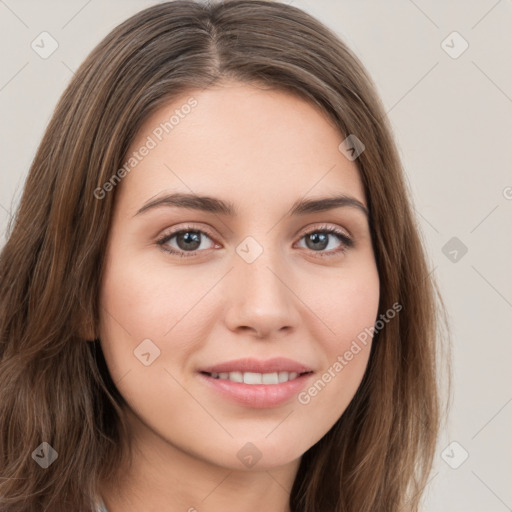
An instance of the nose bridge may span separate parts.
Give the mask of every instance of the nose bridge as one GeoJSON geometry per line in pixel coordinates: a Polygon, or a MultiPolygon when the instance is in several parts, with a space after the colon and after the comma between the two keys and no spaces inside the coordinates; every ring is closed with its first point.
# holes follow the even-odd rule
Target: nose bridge
{"type": "Polygon", "coordinates": [[[264,246],[255,240],[248,237],[246,241],[241,243],[237,249],[237,261],[235,266],[237,278],[243,282],[244,296],[255,300],[264,299],[265,303],[269,304],[278,300],[283,301],[288,301],[290,292],[283,283],[286,278],[285,274],[284,255],[280,253],[280,248],[274,246],[276,244],[271,242],[272,237],[266,237],[266,242],[264,246]]]}
{"type": "Polygon", "coordinates": [[[277,300],[284,301],[289,301],[289,291],[284,284],[286,277],[281,270],[284,266],[276,263],[274,258],[270,257],[268,253],[260,256],[257,260],[249,264],[244,261],[239,261],[236,266],[237,270],[237,278],[242,282],[243,296],[249,299],[258,300],[262,298],[267,305],[277,300]]]}
{"type": "Polygon", "coordinates": [[[292,326],[296,324],[298,317],[294,295],[287,285],[290,275],[281,249],[274,243],[269,246],[272,236],[265,236],[265,243],[261,243],[252,237],[248,237],[241,242],[237,248],[234,257],[234,268],[231,274],[232,280],[228,320],[232,328],[239,326],[251,327],[261,333],[292,326]]]}

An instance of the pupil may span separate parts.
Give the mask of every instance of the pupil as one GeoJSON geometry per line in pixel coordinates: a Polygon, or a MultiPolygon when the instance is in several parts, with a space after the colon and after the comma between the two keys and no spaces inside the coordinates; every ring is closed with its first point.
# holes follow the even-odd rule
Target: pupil
{"type": "Polygon", "coordinates": [[[327,247],[328,243],[328,235],[325,233],[313,233],[306,238],[306,243],[309,249],[324,249],[327,247]],[[320,247],[316,244],[320,243],[320,247]],[[310,243],[310,242],[312,242],[312,247],[310,243]]]}
{"type": "Polygon", "coordinates": [[[177,236],[177,242],[179,246],[181,241],[185,243],[184,249],[182,246],[183,250],[194,250],[198,248],[200,244],[200,238],[199,233],[195,232],[187,231],[182,233],[177,236]]]}

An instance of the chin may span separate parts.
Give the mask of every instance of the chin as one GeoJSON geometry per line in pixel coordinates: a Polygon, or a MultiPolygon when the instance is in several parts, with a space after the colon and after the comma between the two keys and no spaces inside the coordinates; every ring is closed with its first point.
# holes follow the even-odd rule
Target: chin
{"type": "Polygon", "coordinates": [[[235,448],[232,450],[229,448],[221,454],[217,454],[213,457],[218,461],[216,463],[231,470],[240,471],[259,471],[275,469],[292,464],[298,463],[303,454],[310,447],[306,445],[302,451],[295,441],[292,436],[288,437],[289,447],[285,446],[283,439],[278,437],[273,443],[266,438],[249,440],[234,441],[235,448]]]}

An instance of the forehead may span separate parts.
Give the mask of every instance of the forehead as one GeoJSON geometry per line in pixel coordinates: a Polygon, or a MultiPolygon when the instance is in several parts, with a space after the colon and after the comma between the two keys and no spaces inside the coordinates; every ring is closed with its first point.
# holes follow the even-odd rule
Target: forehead
{"type": "Polygon", "coordinates": [[[356,164],[345,157],[338,148],[345,137],[321,109],[293,94],[246,84],[226,83],[208,89],[191,91],[176,98],[152,114],[141,127],[126,156],[126,160],[135,152],[139,152],[139,160],[123,181],[120,192],[131,210],[140,207],[140,202],[165,191],[194,193],[222,197],[240,205],[258,203],[262,206],[293,201],[302,196],[339,192],[350,194],[365,204],[364,192],[356,164]],[[151,148],[146,151],[140,151],[144,147],[151,148]]]}

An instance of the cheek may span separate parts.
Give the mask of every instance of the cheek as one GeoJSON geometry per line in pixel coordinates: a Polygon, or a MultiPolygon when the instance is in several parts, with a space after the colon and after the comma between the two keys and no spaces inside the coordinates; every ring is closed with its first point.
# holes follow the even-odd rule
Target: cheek
{"type": "Polygon", "coordinates": [[[163,267],[133,256],[125,257],[119,251],[110,261],[103,280],[100,300],[103,307],[104,325],[110,325],[118,329],[124,328],[134,341],[138,339],[150,338],[161,339],[174,328],[193,306],[204,292],[205,285],[200,285],[197,280],[191,280],[178,272],[169,272],[163,267]]]}
{"type": "MultiPolygon", "coordinates": [[[[145,340],[155,340],[162,336],[162,332],[168,329],[164,324],[164,316],[162,311],[164,300],[155,288],[155,279],[143,263],[127,256],[130,252],[124,249],[120,243],[114,240],[113,245],[117,248],[108,255],[100,293],[100,337],[105,357],[114,381],[128,371],[132,371],[142,365],[134,358],[134,351],[145,340]]],[[[170,293],[167,302],[167,311],[173,308],[171,304],[174,294],[170,293]]],[[[160,348],[153,349],[154,356],[160,348]]]]}
{"type": "Polygon", "coordinates": [[[330,335],[319,338],[324,340],[324,348],[331,357],[336,354],[349,348],[352,340],[356,339],[359,334],[374,326],[378,312],[380,293],[380,286],[378,272],[374,262],[369,258],[367,263],[352,267],[333,276],[328,276],[324,279],[318,280],[315,287],[309,286],[309,295],[306,299],[309,303],[314,304],[313,310],[322,321],[330,335]]]}
{"type": "MultiPolygon", "coordinates": [[[[332,421],[336,420],[347,406],[359,386],[367,366],[371,347],[373,330],[377,318],[380,293],[379,277],[375,265],[369,264],[345,275],[323,282],[322,292],[310,295],[309,300],[316,305],[313,309],[327,329],[322,329],[322,335],[318,334],[324,359],[322,369],[311,387],[298,399],[304,405],[314,402],[316,396],[321,394],[324,405],[330,403],[332,407],[332,421]],[[325,332],[329,333],[326,337],[325,332]]],[[[316,403],[314,407],[322,407],[320,403],[316,403]]]]}
{"type": "Polygon", "coordinates": [[[215,275],[196,277],[184,271],[168,271],[163,267],[134,256],[128,257],[129,251],[117,250],[110,259],[105,272],[100,295],[100,337],[105,357],[111,374],[114,380],[121,379],[128,371],[132,372],[130,380],[134,379],[135,373],[148,368],[141,361],[142,354],[150,353],[151,368],[160,371],[164,368],[175,369],[185,362],[187,356],[198,348],[205,337],[204,326],[206,319],[211,317],[205,309],[210,302],[203,299],[206,293],[218,279],[215,275]]]}
{"type": "Polygon", "coordinates": [[[376,276],[372,279],[370,275],[363,279],[346,282],[340,287],[331,291],[333,296],[331,302],[334,306],[328,306],[327,316],[332,325],[332,329],[336,334],[336,346],[340,349],[346,348],[350,341],[357,338],[360,333],[373,326],[377,318],[379,299],[379,282],[376,276]]]}

